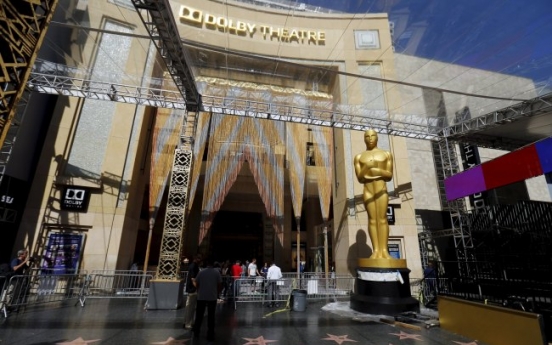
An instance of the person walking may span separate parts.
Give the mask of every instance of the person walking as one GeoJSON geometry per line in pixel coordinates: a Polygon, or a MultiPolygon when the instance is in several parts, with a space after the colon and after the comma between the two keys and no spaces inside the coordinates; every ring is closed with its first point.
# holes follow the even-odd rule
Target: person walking
{"type": "Polygon", "coordinates": [[[199,336],[203,320],[203,318],[206,308],[208,313],[207,320],[207,341],[214,341],[215,333],[215,313],[218,296],[222,287],[222,277],[219,271],[214,268],[212,262],[208,261],[207,264],[207,268],[200,271],[194,281],[197,291],[197,302],[195,322],[192,331],[195,337],[199,336]]]}
{"type": "Polygon", "coordinates": [[[185,310],[184,328],[191,329],[193,325],[195,312],[197,303],[197,291],[195,286],[194,281],[196,277],[199,272],[199,266],[201,262],[202,258],[200,254],[196,254],[192,262],[189,266],[186,281],[186,288],[187,296],[185,310]]]}
{"type": "Polygon", "coordinates": [[[279,293],[278,281],[283,278],[282,274],[281,269],[273,262],[268,270],[267,275],[268,291],[269,307],[274,307],[272,306],[278,307],[279,293]]]}

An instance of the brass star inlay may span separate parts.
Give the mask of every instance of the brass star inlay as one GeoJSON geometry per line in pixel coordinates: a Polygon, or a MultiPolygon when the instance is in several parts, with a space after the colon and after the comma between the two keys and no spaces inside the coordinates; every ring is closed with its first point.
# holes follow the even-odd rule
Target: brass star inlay
{"type": "Polygon", "coordinates": [[[327,340],[334,341],[338,344],[342,344],[344,342],[357,342],[357,341],[350,339],[348,339],[348,335],[337,335],[327,334],[328,336],[328,338],[323,338],[320,340],[327,340]]]}
{"type": "Polygon", "coordinates": [[[265,337],[261,336],[257,338],[242,338],[248,341],[247,343],[243,344],[244,345],[265,345],[269,343],[276,342],[278,341],[276,340],[271,340],[265,339],[263,338],[265,337]]]}
{"type": "Polygon", "coordinates": [[[81,337],[77,338],[72,341],[68,342],[56,343],[56,345],[84,345],[100,341],[102,339],[89,340],[85,340],[81,337]]]}
{"type": "Polygon", "coordinates": [[[420,339],[421,335],[417,334],[411,334],[401,331],[399,332],[401,333],[389,333],[389,334],[398,336],[400,341],[401,340],[408,339],[412,339],[422,341],[422,339],[420,339]]]}
{"type": "Polygon", "coordinates": [[[150,344],[167,345],[183,345],[190,339],[181,340],[175,339],[171,337],[169,337],[166,341],[162,342],[158,342],[152,343],[150,344]]]}

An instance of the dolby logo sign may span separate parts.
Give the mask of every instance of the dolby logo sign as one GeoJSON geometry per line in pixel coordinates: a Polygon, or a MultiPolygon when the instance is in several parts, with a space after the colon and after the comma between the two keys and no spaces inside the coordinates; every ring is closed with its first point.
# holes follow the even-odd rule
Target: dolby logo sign
{"type": "Polygon", "coordinates": [[[90,189],[88,188],[72,186],[65,186],[62,193],[61,204],[61,209],[64,210],[78,212],[87,212],[87,210],[90,198],[90,189]]]}

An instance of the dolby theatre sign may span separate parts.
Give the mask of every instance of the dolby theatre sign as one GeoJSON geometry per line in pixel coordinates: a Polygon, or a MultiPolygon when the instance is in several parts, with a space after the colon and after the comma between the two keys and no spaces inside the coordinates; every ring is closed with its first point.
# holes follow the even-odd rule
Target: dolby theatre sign
{"type": "Polygon", "coordinates": [[[275,27],[268,25],[261,25],[243,21],[230,19],[223,16],[218,16],[208,13],[186,6],[182,5],[179,14],[180,21],[197,27],[225,32],[236,35],[253,37],[259,35],[265,40],[276,40],[280,42],[296,42],[302,44],[308,44],[325,45],[325,32],[312,30],[293,28],[289,29],[287,28],[275,27]]]}

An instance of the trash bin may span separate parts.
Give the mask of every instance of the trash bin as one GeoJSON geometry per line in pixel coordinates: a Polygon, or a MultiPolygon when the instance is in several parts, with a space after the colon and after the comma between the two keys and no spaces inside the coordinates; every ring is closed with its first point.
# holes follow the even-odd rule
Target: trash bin
{"type": "Polygon", "coordinates": [[[292,309],[294,311],[305,311],[306,309],[307,297],[307,290],[295,289],[293,290],[292,291],[291,299],[292,309]]]}

